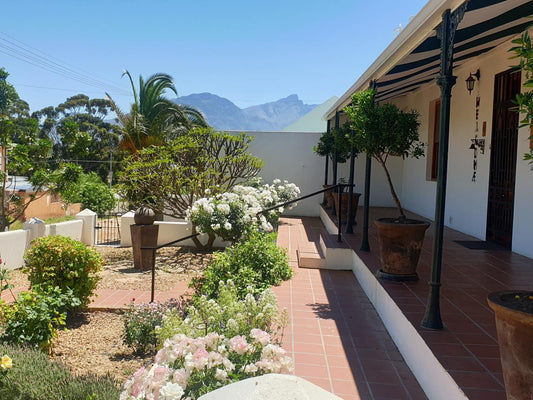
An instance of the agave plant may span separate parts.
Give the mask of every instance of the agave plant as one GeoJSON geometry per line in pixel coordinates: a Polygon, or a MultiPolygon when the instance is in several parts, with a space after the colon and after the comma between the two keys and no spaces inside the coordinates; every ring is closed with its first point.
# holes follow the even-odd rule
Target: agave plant
{"type": "Polygon", "coordinates": [[[206,127],[207,124],[201,112],[194,108],[172,102],[163,96],[166,90],[170,90],[177,95],[177,91],[170,75],[162,73],[157,73],[151,76],[146,81],[139,75],[139,88],[137,92],[130,73],[126,69],[122,76],[126,75],[130,81],[134,97],[134,101],[128,114],[121,111],[111,97],[106,93],[107,97],[110,101],[113,109],[117,115],[122,129],[122,138],[120,145],[132,154],[145,147],[153,145],[160,145],[164,142],[189,131],[194,127],[206,127]]]}

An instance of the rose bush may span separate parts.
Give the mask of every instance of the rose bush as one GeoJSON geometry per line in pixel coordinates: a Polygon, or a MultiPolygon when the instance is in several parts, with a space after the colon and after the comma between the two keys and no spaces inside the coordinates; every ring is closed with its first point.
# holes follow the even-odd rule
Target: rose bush
{"type": "Polygon", "coordinates": [[[182,334],[175,335],[173,339],[165,341],[164,346],[157,354],[153,365],[139,369],[125,384],[120,400],[140,400],[144,399],[165,400],[195,399],[204,394],[230,383],[251,377],[268,373],[292,373],[292,360],[281,347],[274,345],[270,343],[270,336],[267,332],[257,329],[251,329],[248,340],[245,336],[235,336],[231,338],[215,333],[211,333],[206,336],[194,339],[182,334]]]}

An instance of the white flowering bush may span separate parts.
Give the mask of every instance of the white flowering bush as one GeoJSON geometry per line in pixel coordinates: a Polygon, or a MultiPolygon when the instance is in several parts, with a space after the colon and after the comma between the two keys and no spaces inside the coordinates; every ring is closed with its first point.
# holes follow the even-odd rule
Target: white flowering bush
{"type": "MultiPolygon", "coordinates": [[[[245,235],[248,230],[259,230],[265,232],[273,231],[273,224],[277,224],[280,215],[284,211],[283,206],[264,214],[258,214],[263,210],[295,199],[300,195],[300,190],[295,184],[277,179],[271,184],[263,184],[259,178],[246,185],[235,185],[230,192],[223,193],[213,197],[205,197],[198,200],[186,211],[187,218],[194,224],[199,232],[221,236],[225,240],[235,242],[245,235]]],[[[292,203],[291,208],[296,205],[292,203]]]]}
{"type": "Polygon", "coordinates": [[[292,360],[281,347],[272,344],[268,333],[259,329],[252,329],[247,337],[239,335],[229,338],[217,333],[211,333],[203,337],[193,339],[181,333],[165,341],[163,348],[157,353],[153,365],[139,369],[125,384],[119,400],[179,400],[183,399],[194,400],[204,394],[230,383],[251,377],[268,373],[291,373],[293,368],[292,360]]]}
{"type": "Polygon", "coordinates": [[[178,309],[169,311],[163,318],[160,326],[156,331],[160,345],[177,334],[184,334],[190,337],[199,337],[214,332],[230,337],[248,334],[251,326],[267,332],[272,335],[274,340],[281,342],[283,330],[289,320],[285,309],[278,317],[278,306],[276,298],[271,289],[264,290],[257,298],[249,292],[242,301],[238,296],[238,291],[231,279],[226,283],[220,281],[218,295],[215,299],[210,299],[204,295],[197,297],[192,305],[186,308],[185,313],[178,309]]]}

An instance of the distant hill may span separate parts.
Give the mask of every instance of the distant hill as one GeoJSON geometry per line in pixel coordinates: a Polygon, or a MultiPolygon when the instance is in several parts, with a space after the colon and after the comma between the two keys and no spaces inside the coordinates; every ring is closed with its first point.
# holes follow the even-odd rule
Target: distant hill
{"type": "Polygon", "coordinates": [[[182,96],[172,101],[177,103],[192,106],[200,110],[206,117],[208,123],[216,129],[223,130],[264,131],[280,131],[299,119],[314,109],[317,105],[306,105],[294,94],[282,99],[276,101],[241,109],[229,100],[225,98],[209,93],[201,93],[182,96]]]}

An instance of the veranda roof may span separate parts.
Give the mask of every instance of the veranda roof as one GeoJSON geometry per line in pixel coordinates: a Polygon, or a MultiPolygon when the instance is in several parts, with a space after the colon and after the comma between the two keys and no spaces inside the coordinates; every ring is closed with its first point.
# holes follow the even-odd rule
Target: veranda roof
{"type": "MultiPolygon", "coordinates": [[[[331,118],[335,112],[340,110],[350,103],[351,96],[355,91],[367,89],[371,80],[376,80],[378,92],[377,100],[384,101],[415,90],[421,86],[435,80],[439,73],[440,63],[440,41],[436,35],[436,29],[441,22],[442,13],[447,9],[453,10],[462,4],[465,0],[432,0],[427,4],[360,78],[326,113],[326,119],[331,118]]],[[[454,49],[454,67],[459,67],[468,60],[487,52],[521,32],[528,26],[533,24],[533,1],[527,0],[469,0],[465,14],[456,31],[454,49]]]]}

